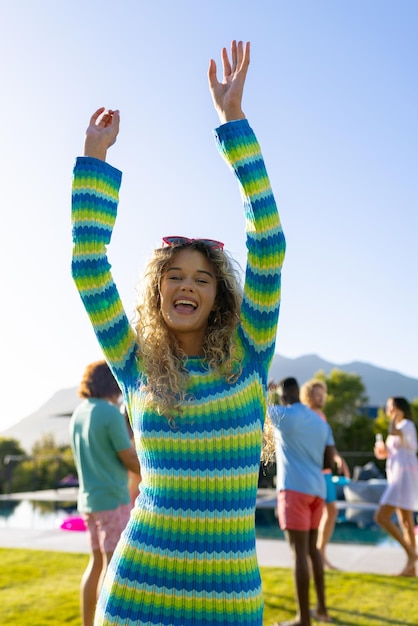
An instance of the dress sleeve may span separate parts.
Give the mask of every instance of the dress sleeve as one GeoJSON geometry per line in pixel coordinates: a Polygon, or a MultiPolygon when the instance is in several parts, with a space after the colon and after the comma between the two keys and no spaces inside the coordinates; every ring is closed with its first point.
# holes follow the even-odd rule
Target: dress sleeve
{"type": "Polygon", "coordinates": [[[402,446],[406,449],[416,454],[417,452],[417,434],[416,429],[414,423],[410,420],[404,419],[398,426],[402,433],[402,446]]]}
{"type": "Polygon", "coordinates": [[[135,366],[135,333],[128,320],[112,277],[111,268],[107,256],[106,247],[110,242],[112,231],[116,218],[121,172],[103,161],[89,157],[79,157],[74,168],[72,192],[72,234],[73,240],[72,275],[103,352],[119,384],[123,386],[123,381],[128,371],[135,366]]]}
{"type": "Polygon", "coordinates": [[[275,201],[259,145],[254,133],[245,119],[221,125],[215,132],[220,151],[233,171],[239,182],[245,211],[247,258],[243,301],[241,311],[241,331],[249,348],[253,351],[254,357],[263,362],[264,368],[269,369],[274,352],[280,303],[281,285],[281,268],[283,263],[285,250],[285,241],[275,201]]]}

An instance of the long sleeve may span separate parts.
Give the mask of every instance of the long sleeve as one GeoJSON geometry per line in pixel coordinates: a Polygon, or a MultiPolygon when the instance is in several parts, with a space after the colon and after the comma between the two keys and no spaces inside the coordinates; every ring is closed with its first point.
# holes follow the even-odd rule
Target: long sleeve
{"type": "Polygon", "coordinates": [[[247,342],[259,360],[264,362],[268,370],[274,353],[281,294],[281,268],[284,260],[285,242],[274,197],[258,142],[246,119],[221,125],[215,132],[220,151],[238,179],[244,203],[246,226],[247,261],[243,302],[241,312],[241,327],[247,342]]]}
{"type": "Polygon", "coordinates": [[[73,255],[72,260],[72,275],[103,352],[119,382],[135,362],[135,335],[125,313],[116,287],[111,274],[111,267],[107,257],[106,248],[110,241],[117,211],[118,195],[121,179],[121,172],[102,161],[88,157],[79,157],[74,168],[72,196],[73,255]]]}

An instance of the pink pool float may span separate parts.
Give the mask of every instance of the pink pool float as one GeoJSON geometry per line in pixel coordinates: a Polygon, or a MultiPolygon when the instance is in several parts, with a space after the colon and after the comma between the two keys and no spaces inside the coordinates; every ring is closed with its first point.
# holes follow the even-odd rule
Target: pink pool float
{"type": "Polygon", "coordinates": [[[60,529],[70,531],[76,531],[78,532],[87,530],[87,527],[84,521],[81,517],[66,517],[60,525],[60,529]]]}

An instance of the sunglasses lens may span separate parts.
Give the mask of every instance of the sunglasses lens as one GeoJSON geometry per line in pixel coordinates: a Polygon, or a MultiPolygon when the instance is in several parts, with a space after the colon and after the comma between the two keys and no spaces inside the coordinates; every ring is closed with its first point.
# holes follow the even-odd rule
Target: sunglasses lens
{"type": "Polygon", "coordinates": [[[200,241],[205,245],[214,249],[221,250],[223,250],[224,244],[221,242],[215,240],[207,239],[199,239],[196,241],[200,241]]]}
{"type": "Polygon", "coordinates": [[[201,239],[203,238],[193,239],[189,238],[180,236],[168,236],[162,238],[163,245],[173,246],[176,245],[183,245],[195,242],[200,242],[205,245],[211,248],[218,250],[223,250],[224,244],[218,241],[210,239],[201,239]]]}
{"type": "Polygon", "coordinates": [[[170,245],[168,246],[179,245],[183,245],[191,242],[189,241],[192,241],[188,238],[179,236],[170,236],[168,237],[164,237],[163,240],[163,244],[170,245]]]}

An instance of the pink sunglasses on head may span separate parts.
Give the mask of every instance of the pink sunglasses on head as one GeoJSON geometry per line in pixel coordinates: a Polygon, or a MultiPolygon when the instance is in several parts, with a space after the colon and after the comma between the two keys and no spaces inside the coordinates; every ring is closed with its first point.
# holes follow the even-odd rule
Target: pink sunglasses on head
{"type": "Polygon", "coordinates": [[[225,244],[216,240],[200,238],[195,239],[181,236],[168,236],[162,238],[162,247],[169,246],[184,245],[189,244],[195,242],[200,243],[216,250],[223,250],[225,244]]]}

